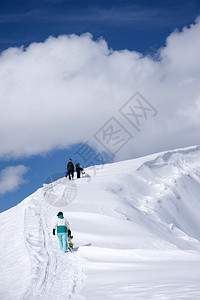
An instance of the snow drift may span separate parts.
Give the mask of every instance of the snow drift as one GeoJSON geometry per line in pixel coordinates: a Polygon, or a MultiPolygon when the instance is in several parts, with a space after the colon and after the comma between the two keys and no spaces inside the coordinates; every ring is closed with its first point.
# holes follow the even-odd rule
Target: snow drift
{"type": "Polygon", "coordinates": [[[103,166],[97,166],[86,170],[87,176],[80,179],[69,182],[66,178],[62,178],[41,188],[18,205],[0,215],[1,234],[0,239],[0,256],[1,260],[0,285],[0,299],[6,300],[19,299],[75,299],[79,300],[118,299],[200,299],[199,279],[200,273],[200,221],[199,214],[200,202],[199,198],[200,190],[200,146],[160,153],[137,159],[115,163],[103,166]],[[63,253],[59,250],[57,238],[52,235],[52,229],[56,215],[61,209],[64,213],[65,217],[69,220],[74,237],[75,249],[74,253],[63,253]]]}

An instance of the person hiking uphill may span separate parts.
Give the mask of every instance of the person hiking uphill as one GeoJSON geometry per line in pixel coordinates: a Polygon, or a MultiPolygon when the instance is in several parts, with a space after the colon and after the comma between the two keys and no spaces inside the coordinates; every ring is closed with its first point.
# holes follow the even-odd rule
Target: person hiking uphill
{"type": "Polygon", "coordinates": [[[67,170],[66,177],[69,176],[69,180],[71,180],[71,176],[69,175],[72,175],[72,180],[74,177],[74,164],[72,163],[72,159],[69,159],[69,161],[67,165],[67,170]]]}
{"type": "Polygon", "coordinates": [[[76,165],[77,178],[80,178],[81,173],[83,170],[82,166],[78,163],[76,165]]]}
{"type": "Polygon", "coordinates": [[[60,248],[63,252],[67,252],[68,250],[68,235],[70,231],[70,235],[71,237],[71,232],[70,228],[69,223],[64,217],[62,212],[59,212],[57,215],[58,218],[56,223],[53,229],[53,235],[55,235],[57,228],[57,234],[59,242],[60,248]]]}

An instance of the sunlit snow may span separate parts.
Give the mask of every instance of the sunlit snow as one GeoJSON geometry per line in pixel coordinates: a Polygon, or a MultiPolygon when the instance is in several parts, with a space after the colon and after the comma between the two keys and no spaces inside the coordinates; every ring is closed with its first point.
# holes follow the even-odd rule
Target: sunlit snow
{"type": "Polygon", "coordinates": [[[122,299],[130,300],[149,299],[183,299],[194,300],[200,299],[200,156],[200,147],[194,147],[188,148],[160,153],[136,159],[96,167],[95,173],[93,168],[86,169],[86,176],[71,183],[65,178],[44,186],[13,208],[0,214],[0,226],[1,230],[0,241],[0,300],[53,299],[97,300],[122,299]],[[57,237],[52,235],[52,230],[58,211],[63,211],[71,226],[74,244],[74,253],[64,253],[59,250],[57,237]]]}

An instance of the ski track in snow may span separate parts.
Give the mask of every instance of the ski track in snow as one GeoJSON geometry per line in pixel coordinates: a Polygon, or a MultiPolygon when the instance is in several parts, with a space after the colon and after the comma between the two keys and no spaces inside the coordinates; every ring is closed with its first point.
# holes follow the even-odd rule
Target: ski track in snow
{"type": "Polygon", "coordinates": [[[22,205],[7,212],[2,218],[1,224],[3,233],[0,239],[4,261],[0,262],[2,267],[0,294],[6,300],[102,300],[121,299],[132,300],[200,300],[199,282],[200,274],[200,235],[199,231],[200,225],[199,213],[200,207],[199,197],[200,189],[200,147],[194,147],[181,150],[170,151],[134,160],[107,165],[92,176],[93,170],[87,170],[91,176],[89,182],[87,177],[76,181],[75,187],[70,185],[64,178],[43,187],[23,201],[22,205]],[[53,220],[59,210],[63,211],[69,222],[74,233],[74,240],[76,245],[80,246],[78,251],[66,253],[60,251],[57,236],[52,235],[53,220]],[[68,202],[67,197],[72,190],[76,192],[68,202]],[[9,250],[5,256],[4,246],[7,242],[9,250]],[[21,271],[25,272],[22,280],[19,275],[21,271]],[[8,285],[12,288],[8,294],[8,285]],[[14,222],[10,222],[10,217],[14,222]]]}
{"type": "Polygon", "coordinates": [[[26,300],[47,299],[52,299],[52,295],[57,295],[56,299],[69,299],[81,288],[84,278],[84,263],[79,254],[75,252],[73,253],[68,252],[67,254],[60,251],[57,244],[53,245],[48,226],[47,227],[45,216],[41,206],[41,204],[37,204],[39,199],[36,198],[31,200],[25,211],[24,219],[25,233],[25,240],[31,260],[31,281],[28,290],[25,294],[22,299],[26,300]]]}

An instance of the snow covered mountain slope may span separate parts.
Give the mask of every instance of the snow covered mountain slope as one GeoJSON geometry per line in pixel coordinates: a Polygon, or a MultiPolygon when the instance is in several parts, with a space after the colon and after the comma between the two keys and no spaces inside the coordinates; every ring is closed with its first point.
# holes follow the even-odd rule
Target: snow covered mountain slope
{"type": "Polygon", "coordinates": [[[0,241],[0,300],[37,299],[73,299],[77,300],[116,299],[187,299],[191,300],[200,299],[200,220],[199,216],[200,208],[200,146],[188,148],[160,153],[137,159],[91,168],[86,170],[87,175],[79,180],[69,181],[65,178],[44,186],[15,207],[5,212],[0,215],[0,226],[1,230],[0,241]],[[74,237],[75,249],[74,253],[63,253],[59,250],[57,238],[52,235],[52,230],[58,210],[63,211],[65,216],[69,220],[74,237]]]}

